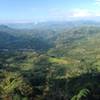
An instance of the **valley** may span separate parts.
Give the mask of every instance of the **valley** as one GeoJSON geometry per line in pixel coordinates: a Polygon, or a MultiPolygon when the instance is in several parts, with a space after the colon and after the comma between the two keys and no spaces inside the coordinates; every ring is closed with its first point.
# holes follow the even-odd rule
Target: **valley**
{"type": "Polygon", "coordinates": [[[0,25],[0,100],[100,100],[100,24],[98,23],[85,21],[87,22],[69,22],[63,23],[65,22],[59,23],[42,23],[35,25],[34,24],[28,25],[28,30],[26,27],[26,23],[22,28],[18,29],[18,24],[12,27],[12,25],[0,25]],[[30,29],[29,27],[30,25],[32,27],[30,29]]]}

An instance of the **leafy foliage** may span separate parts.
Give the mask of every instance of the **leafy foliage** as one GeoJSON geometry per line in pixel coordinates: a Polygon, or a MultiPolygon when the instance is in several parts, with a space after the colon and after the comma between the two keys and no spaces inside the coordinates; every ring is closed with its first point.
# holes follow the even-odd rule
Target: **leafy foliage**
{"type": "Polygon", "coordinates": [[[100,45],[100,29],[98,25],[88,25],[78,26],[76,25],[68,27],[69,26],[64,26],[62,27],[61,25],[53,27],[47,27],[52,25],[51,24],[47,25],[46,27],[45,24],[44,24],[31,30],[21,29],[23,30],[13,29],[6,26],[0,26],[0,100],[100,100],[100,45]]]}

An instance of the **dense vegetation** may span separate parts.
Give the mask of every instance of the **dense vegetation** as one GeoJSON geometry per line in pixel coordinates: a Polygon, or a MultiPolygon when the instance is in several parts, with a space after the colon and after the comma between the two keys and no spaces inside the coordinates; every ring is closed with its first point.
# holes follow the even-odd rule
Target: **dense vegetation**
{"type": "Polygon", "coordinates": [[[60,22],[60,25],[56,24],[50,24],[45,26],[45,24],[42,25],[38,27],[33,27],[33,29],[16,29],[10,28],[7,26],[1,25],[0,28],[0,100],[100,100],[100,26],[96,24],[92,25],[90,22],[90,24],[86,24],[72,25],[72,23],[69,24],[70,26],[69,25],[64,23],[63,26],[60,22]]]}

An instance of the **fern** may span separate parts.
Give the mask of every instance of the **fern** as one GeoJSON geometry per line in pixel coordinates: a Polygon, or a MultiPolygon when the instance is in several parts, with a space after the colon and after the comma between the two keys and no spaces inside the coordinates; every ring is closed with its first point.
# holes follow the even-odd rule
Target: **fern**
{"type": "Polygon", "coordinates": [[[87,89],[83,89],[81,90],[80,90],[78,94],[74,96],[73,96],[71,100],[80,100],[84,97],[88,97],[86,96],[88,95],[90,91],[87,89]]]}

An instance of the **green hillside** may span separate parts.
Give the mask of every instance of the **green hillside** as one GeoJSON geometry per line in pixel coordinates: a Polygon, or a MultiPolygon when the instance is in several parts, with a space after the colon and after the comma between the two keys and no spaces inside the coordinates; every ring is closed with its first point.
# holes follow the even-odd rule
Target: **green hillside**
{"type": "Polygon", "coordinates": [[[36,28],[29,30],[28,28],[27,30],[23,29],[17,30],[19,29],[14,29],[4,26],[3,25],[0,29],[0,100],[100,100],[100,27],[97,25],[92,25],[74,26],[63,28],[58,28],[58,26],[53,27],[49,27],[48,24],[46,28],[40,28],[34,27],[36,28]]]}

